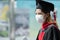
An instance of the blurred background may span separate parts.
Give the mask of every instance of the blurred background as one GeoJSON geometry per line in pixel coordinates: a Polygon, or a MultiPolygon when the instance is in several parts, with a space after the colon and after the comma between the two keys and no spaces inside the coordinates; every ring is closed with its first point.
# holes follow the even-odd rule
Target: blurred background
{"type": "Polygon", "coordinates": [[[7,40],[5,39],[9,40],[9,24],[7,15],[9,12],[8,13],[9,7],[9,5],[8,0],[0,0],[0,40],[5,40],[3,39],[7,40]]]}
{"type": "MultiPolygon", "coordinates": [[[[40,24],[36,21],[36,19],[35,19],[35,9],[36,9],[36,3],[35,0],[14,0],[14,6],[11,7],[14,8],[14,12],[11,13],[11,11],[9,10],[9,8],[11,6],[10,4],[10,0],[0,0],[0,37],[1,39],[0,40],[11,40],[11,39],[14,39],[14,40],[36,40],[37,34],[38,34],[39,30],[41,28],[41,24],[40,24]],[[10,23],[12,20],[10,20],[11,19],[10,16],[13,17],[14,24],[15,26],[11,26],[11,23],[10,23]],[[10,37],[11,33],[13,33],[12,35],[13,35],[13,38],[10,37]],[[10,14],[13,14],[13,15],[10,15],[10,14]],[[15,28],[15,29],[12,29],[15,28]],[[12,30],[14,30],[12,31],[12,30]],[[13,31],[15,31],[13,32],[13,31]],[[14,35],[13,34],[14,34],[14,35]]],[[[59,10],[60,10],[60,5],[59,4],[60,4],[60,1],[59,0],[56,1],[56,0],[44,0],[44,1],[47,1],[53,3],[54,4],[57,11],[57,22],[60,30],[60,18],[59,15],[60,15],[60,11],[59,10]]],[[[12,10],[12,9],[11,9],[12,10]]]]}

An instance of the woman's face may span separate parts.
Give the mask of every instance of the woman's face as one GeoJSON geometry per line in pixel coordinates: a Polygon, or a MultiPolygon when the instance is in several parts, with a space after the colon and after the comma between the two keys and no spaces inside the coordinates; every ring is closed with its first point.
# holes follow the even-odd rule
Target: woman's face
{"type": "Polygon", "coordinates": [[[42,15],[45,20],[46,18],[47,15],[43,12],[42,13],[41,9],[36,9],[36,15],[42,15]]]}
{"type": "Polygon", "coordinates": [[[45,22],[47,17],[48,17],[47,12],[45,15],[44,11],[43,13],[41,9],[36,9],[36,18],[39,23],[41,23],[45,22]]]}

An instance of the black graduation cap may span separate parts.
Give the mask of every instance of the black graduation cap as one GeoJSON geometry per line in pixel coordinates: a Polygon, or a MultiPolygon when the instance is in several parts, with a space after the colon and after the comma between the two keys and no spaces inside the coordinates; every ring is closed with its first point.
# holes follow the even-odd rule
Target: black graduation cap
{"type": "Polygon", "coordinates": [[[54,11],[54,4],[52,4],[52,3],[40,0],[36,0],[36,9],[42,9],[43,12],[47,13],[51,11],[54,11]]]}

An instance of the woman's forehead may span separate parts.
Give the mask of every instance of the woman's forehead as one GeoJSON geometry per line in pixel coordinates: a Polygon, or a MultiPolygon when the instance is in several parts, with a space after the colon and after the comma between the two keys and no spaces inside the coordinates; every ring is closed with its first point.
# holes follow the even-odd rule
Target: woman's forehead
{"type": "Polygon", "coordinates": [[[36,9],[36,13],[41,13],[42,12],[41,9],[36,9]]]}

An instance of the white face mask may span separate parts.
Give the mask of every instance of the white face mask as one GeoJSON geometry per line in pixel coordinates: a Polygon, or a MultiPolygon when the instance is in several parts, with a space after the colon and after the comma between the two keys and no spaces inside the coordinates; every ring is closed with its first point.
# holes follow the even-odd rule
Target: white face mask
{"type": "Polygon", "coordinates": [[[43,23],[44,21],[43,15],[36,15],[36,19],[39,23],[43,23]]]}

